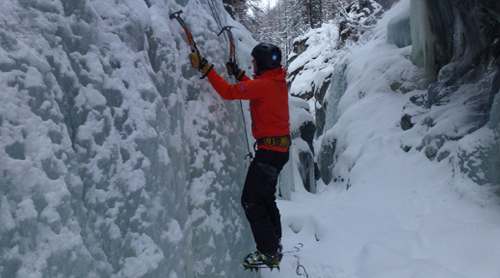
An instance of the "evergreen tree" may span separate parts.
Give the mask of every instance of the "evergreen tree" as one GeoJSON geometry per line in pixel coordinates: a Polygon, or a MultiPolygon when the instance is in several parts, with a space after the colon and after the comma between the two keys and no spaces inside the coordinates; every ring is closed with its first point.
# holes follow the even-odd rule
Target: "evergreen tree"
{"type": "Polygon", "coordinates": [[[245,26],[253,35],[256,40],[260,42],[268,42],[279,46],[285,56],[283,60],[285,68],[288,61],[287,57],[293,52],[293,44],[296,39],[305,34],[308,30],[319,27],[325,22],[335,19],[339,22],[341,32],[341,37],[345,40],[347,36],[353,34],[355,38],[360,35],[368,26],[358,22],[354,14],[363,12],[365,7],[370,10],[370,15],[366,14],[362,16],[365,24],[371,25],[371,18],[367,21],[367,17],[372,17],[371,12],[377,12],[379,5],[377,6],[374,0],[277,0],[272,8],[269,3],[264,8],[259,0],[223,0],[228,10],[233,16],[237,20],[245,26]],[[353,14],[351,10],[356,10],[353,14]]]}
{"type": "Polygon", "coordinates": [[[340,13],[339,20],[339,34],[340,40],[343,44],[348,40],[357,41],[362,34],[374,26],[382,14],[383,10],[382,6],[377,2],[373,0],[358,0],[346,7],[342,4],[340,0],[336,0],[335,4],[340,13]]]}
{"type": "Polygon", "coordinates": [[[223,0],[223,3],[226,10],[231,16],[234,19],[240,21],[246,18],[246,15],[248,7],[246,0],[223,0]]]}
{"type": "Polygon", "coordinates": [[[321,0],[307,0],[307,7],[309,22],[309,26],[312,28],[316,28],[322,25],[322,9],[321,0]]]}

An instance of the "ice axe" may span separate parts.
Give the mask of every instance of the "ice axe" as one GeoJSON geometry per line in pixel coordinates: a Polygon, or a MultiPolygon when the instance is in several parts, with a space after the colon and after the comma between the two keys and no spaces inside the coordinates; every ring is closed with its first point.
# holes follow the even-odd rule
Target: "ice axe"
{"type": "MultiPolygon", "coordinates": [[[[238,27],[230,26],[225,26],[221,28],[221,30],[218,35],[219,36],[225,31],[227,31],[230,45],[229,62],[233,63],[233,60],[235,65],[236,63],[236,58],[234,41],[233,36],[231,30],[231,28],[236,28],[238,27]]],[[[247,141],[248,153],[244,158],[249,157],[251,162],[254,156],[250,149],[250,144],[249,144],[247,131],[245,128],[245,137],[247,141]]],[[[242,103],[241,99],[240,101],[239,99],[244,125],[245,126],[246,126],[245,117],[243,110],[242,103]]],[[[230,74],[229,71],[228,69],[228,73],[230,74]]],[[[238,80],[235,81],[238,82],[238,80]]]]}
{"type": "Polygon", "coordinates": [[[221,30],[218,35],[219,36],[225,31],[227,31],[230,45],[230,53],[229,62],[236,62],[235,53],[235,49],[233,36],[231,30],[231,28],[237,28],[233,26],[223,26],[221,30]]]}
{"type": "Polygon", "coordinates": [[[184,30],[186,34],[191,50],[191,52],[195,53],[200,54],[200,53],[193,38],[187,25],[184,20],[180,17],[180,14],[184,12],[181,10],[180,10],[177,12],[171,13],[169,17],[172,21],[172,19],[176,19],[184,30]]]}

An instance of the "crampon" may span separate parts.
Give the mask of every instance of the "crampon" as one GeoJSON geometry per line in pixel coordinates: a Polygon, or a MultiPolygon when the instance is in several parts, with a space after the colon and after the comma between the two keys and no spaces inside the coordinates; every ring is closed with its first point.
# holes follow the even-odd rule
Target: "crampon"
{"type": "Polygon", "coordinates": [[[248,255],[244,260],[242,264],[243,267],[246,271],[246,269],[250,269],[251,271],[255,270],[257,271],[261,268],[267,268],[271,269],[271,271],[275,268],[279,269],[279,265],[283,255],[280,253],[278,253],[274,255],[267,255],[262,253],[258,251],[257,251],[248,255]]]}

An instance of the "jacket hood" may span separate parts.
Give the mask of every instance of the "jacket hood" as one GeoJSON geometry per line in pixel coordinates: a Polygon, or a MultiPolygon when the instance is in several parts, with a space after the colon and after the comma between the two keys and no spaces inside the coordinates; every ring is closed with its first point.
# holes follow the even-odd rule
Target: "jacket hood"
{"type": "Polygon", "coordinates": [[[254,75],[254,79],[258,78],[260,79],[265,78],[269,78],[277,80],[285,79],[286,77],[286,70],[281,66],[275,69],[269,70],[268,70],[260,76],[254,75]]]}

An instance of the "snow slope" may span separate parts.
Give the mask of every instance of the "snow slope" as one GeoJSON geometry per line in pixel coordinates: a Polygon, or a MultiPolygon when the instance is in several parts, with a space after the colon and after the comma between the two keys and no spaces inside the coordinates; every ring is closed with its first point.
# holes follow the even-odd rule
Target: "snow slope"
{"type": "MultiPolygon", "coordinates": [[[[401,49],[387,43],[387,24],[393,18],[408,10],[409,1],[403,1],[389,11],[370,34],[362,39],[362,43],[349,49],[351,53],[345,58],[347,89],[340,100],[335,125],[322,137],[336,139],[337,156],[333,172],[338,179],[326,185],[319,183],[318,194],[313,195],[297,187],[290,201],[279,201],[284,229],[283,243],[286,251],[293,251],[298,242],[304,244],[298,253],[285,253],[280,272],[264,270],[261,277],[358,278],[401,278],[405,277],[446,278],[491,278],[500,277],[500,203],[494,187],[479,186],[468,178],[454,172],[453,165],[448,160],[430,161],[424,153],[413,148],[406,152],[402,148],[407,145],[414,146],[422,140],[425,129],[419,126],[405,131],[400,126],[401,116],[411,97],[423,93],[417,89],[405,94],[391,90],[390,84],[407,80],[418,80],[420,72],[410,61],[411,46],[401,49]]],[[[482,134],[486,140],[490,134],[486,130],[482,134]]]]}

